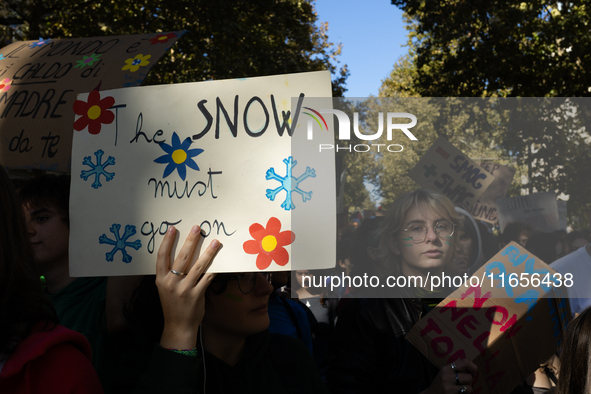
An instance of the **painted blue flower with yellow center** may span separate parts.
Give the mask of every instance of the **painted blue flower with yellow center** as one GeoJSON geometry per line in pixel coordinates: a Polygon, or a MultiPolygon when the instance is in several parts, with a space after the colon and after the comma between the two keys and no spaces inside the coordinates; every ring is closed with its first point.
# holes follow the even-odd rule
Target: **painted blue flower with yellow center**
{"type": "Polygon", "coordinates": [[[164,171],[163,178],[165,178],[171,174],[176,169],[181,179],[185,180],[187,166],[192,169],[198,171],[200,170],[197,163],[192,159],[203,152],[203,149],[189,149],[192,142],[190,137],[187,137],[181,144],[181,142],[176,132],[174,132],[172,138],[172,146],[163,142],[158,145],[167,153],[154,160],[154,162],[162,164],[168,164],[164,171]]]}

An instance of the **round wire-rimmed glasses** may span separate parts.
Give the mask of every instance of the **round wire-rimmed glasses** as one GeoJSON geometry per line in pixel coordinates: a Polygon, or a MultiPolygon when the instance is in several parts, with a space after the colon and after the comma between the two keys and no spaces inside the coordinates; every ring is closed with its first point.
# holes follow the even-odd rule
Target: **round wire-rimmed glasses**
{"type": "Polygon", "coordinates": [[[455,224],[448,220],[444,219],[436,222],[432,225],[427,225],[423,223],[412,224],[407,228],[402,230],[405,234],[407,239],[417,243],[423,242],[425,240],[428,233],[428,228],[432,227],[436,235],[440,238],[450,238],[453,236],[455,229],[455,224]]]}

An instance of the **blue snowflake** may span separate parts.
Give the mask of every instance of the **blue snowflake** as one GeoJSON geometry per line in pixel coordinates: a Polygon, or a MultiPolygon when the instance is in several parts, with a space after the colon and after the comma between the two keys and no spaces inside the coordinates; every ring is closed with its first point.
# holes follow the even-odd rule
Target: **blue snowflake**
{"type": "Polygon", "coordinates": [[[141,241],[137,240],[133,242],[126,242],[132,235],[136,234],[136,227],[133,225],[126,225],[124,235],[120,237],[121,224],[114,224],[110,227],[110,231],[115,235],[115,240],[110,239],[104,234],[99,237],[99,243],[113,245],[115,246],[110,252],[106,253],[106,261],[113,261],[114,256],[117,251],[121,250],[123,257],[123,262],[128,263],[132,262],[132,258],[125,250],[126,247],[131,247],[137,250],[142,246],[141,241]]]}
{"type": "Polygon", "coordinates": [[[34,43],[30,45],[30,48],[40,47],[47,43],[52,41],[52,39],[44,39],[41,37],[39,37],[39,41],[34,43]]]}
{"type": "Polygon", "coordinates": [[[282,185],[276,189],[266,189],[266,197],[273,201],[278,193],[284,189],[286,192],[286,199],[281,205],[281,207],[288,211],[296,208],[292,201],[292,192],[296,192],[300,194],[304,203],[312,198],[312,192],[305,192],[299,188],[299,183],[309,177],[316,177],[315,170],[307,167],[305,172],[300,176],[296,178],[292,176],[292,169],[298,163],[290,156],[282,161],[286,164],[286,177],[281,177],[276,174],[274,168],[270,168],[266,173],[266,180],[278,180],[282,185]]]}
{"type": "Polygon", "coordinates": [[[83,164],[88,166],[92,168],[91,170],[82,170],[80,177],[87,181],[90,176],[94,174],[95,175],[95,179],[92,185],[93,188],[97,189],[103,185],[100,182],[100,175],[105,176],[106,181],[110,181],[114,177],[115,173],[110,173],[105,171],[105,167],[115,164],[115,158],[111,156],[103,163],[101,163],[102,158],[104,151],[99,149],[95,154],[96,158],[96,164],[92,163],[91,156],[86,156],[83,161],[83,164]]]}

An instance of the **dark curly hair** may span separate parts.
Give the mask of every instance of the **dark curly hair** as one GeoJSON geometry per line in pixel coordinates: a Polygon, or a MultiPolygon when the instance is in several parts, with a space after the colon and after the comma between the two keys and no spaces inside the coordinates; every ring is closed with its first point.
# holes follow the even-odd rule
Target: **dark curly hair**
{"type": "Polygon", "coordinates": [[[71,178],[67,175],[54,175],[46,174],[32,178],[27,181],[18,189],[18,193],[23,204],[35,208],[54,207],[64,219],[69,228],[69,207],[70,185],[71,178]]]}

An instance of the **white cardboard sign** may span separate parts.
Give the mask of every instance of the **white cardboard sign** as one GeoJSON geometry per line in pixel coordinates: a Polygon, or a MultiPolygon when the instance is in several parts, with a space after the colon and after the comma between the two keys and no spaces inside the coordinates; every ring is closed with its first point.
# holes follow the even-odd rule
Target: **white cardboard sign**
{"type": "Polygon", "coordinates": [[[173,224],[180,232],[176,253],[193,225],[199,224],[205,237],[202,248],[214,238],[219,239],[223,246],[210,269],[211,272],[244,272],[264,270],[290,270],[293,264],[293,252],[297,251],[297,267],[322,268],[334,266],[335,256],[336,222],[334,153],[318,151],[318,143],[333,143],[332,134],[317,135],[313,141],[306,141],[306,117],[291,110],[292,97],[327,97],[331,95],[330,75],[327,71],[299,74],[111,90],[79,95],[77,104],[84,115],[76,117],[75,122],[88,122],[89,128],[74,132],[72,159],[71,222],[70,259],[70,276],[137,275],[154,273],[157,250],[168,227],[173,224]],[[99,122],[111,110],[114,121],[110,123],[99,122]]]}
{"type": "Polygon", "coordinates": [[[530,224],[536,231],[548,232],[560,229],[560,220],[555,192],[546,192],[542,193],[534,193],[529,195],[497,199],[496,201],[500,227],[503,232],[507,224],[514,222],[518,222],[530,224]]]}

